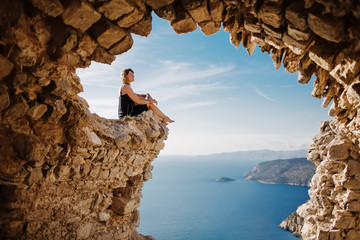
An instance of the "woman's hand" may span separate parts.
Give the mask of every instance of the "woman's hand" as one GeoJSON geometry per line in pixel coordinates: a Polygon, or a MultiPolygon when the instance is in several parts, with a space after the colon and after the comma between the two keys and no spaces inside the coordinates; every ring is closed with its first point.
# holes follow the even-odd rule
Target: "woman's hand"
{"type": "Polygon", "coordinates": [[[147,94],[147,100],[151,101],[149,102],[155,104],[156,105],[159,103],[149,95],[151,94],[147,94]]]}

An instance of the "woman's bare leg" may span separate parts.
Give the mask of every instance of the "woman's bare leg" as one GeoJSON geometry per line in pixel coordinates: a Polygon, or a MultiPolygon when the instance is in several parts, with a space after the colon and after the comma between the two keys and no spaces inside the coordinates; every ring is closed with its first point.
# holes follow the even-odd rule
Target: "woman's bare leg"
{"type": "Polygon", "coordinates": [[[151,103],[147,105],[149,109],[151,109],[161,120],[162,121],[165,123],[171,123],[175,121],[171,119],[162,112],[161,111],[157,106],[151,103]]]}

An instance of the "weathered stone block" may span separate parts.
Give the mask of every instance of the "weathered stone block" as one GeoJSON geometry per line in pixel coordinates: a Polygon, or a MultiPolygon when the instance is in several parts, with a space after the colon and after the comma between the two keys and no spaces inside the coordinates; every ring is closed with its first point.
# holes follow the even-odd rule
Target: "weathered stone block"
{"type": "Polygon", "coordinates": [[[310,33],[307,31],[301,31],[293,27],[289,24],[288,23],[287,30],[287,34],[293,38],[298,41],[305,41],[309,40],[310,37],[310,33]]]}
{"type": "Polygon", "coordinates": [[[353,52],[349,52],[346,50],[344,50],[337,54],[335,59],[333,63],[334,63],[334,68],[330,71],[330,75],[334,77],[339,83],[344,84],[349,84],[351,80],[349,79],[352,79],[359,73],[360,69],[360,64],[358,54],[353,52]]]}
{"type": "Polygon", "coordinates": [[[130,28],[130,32],[141,36],[145,36],[145,37],[149,35],[152,29],[152,17],[150,13],[146,14],[145,14],[142,20],[137,23],[130,28]]]}
{"type": "Polygon", "coordinates": [[[83,0],[79,0],[81,1],[72,1],[69,5],[64,11],[62,15],[63,20],[65,24],[69,25],[84,32],[88,29],[96,22],[100,19],[101,15],[101,14],[96,11],[89,3],[83,0]]]}
{"type": "Polygon", "coordinates": [[[58,0],[32,0],[32,4],[48,15],[52,17],[56,17],[62,14],[64,10],[62,5],[60,1],[58,0]]]}
{"type": "Polygon", "coordinates": [[[219,31],[221,26],[221,23],[219,23],[211,21],[205,21],[207,22],[203,22],[199,23],[199,27],[200,27],[202,32],[207,36],[211,35],[219,31]]]}
{"type": "Polygon", "coordinates": [[[48,109],[46,104],[41,104],[37,103],[27,111],[27,115],[28,115],[35,120],[36,120],[40,119],[43,115],[48,109]]]}
{"type": "Polygon", "coordinates": [[[124,15],[129,13],[133,11],[135,7],[134,6],[130,1],[126,0],[112,0],[107,2],[106,2],[98,8],[98,11],[104,14],[105,17],[111,20],[115,20],[124,15]]]}
{"type": "Polygon", "coordinates": [[[334,58],[334,56],[337,50],[336,51],[336,46],[332,44],[325,43],[325,41],[319,40],[318,40],[316,44],[312,47],[309,50],[309,56],[311,60],[324,69],[328,71],[332,70],[332,62],[334,58]]]}
{"type": "Polygon", "coordinates": [[[348,211],[355,212],[359,212],[360,210],[360,201],[358,200],[354,200],[356,201],[349,201],[346,205],[346,210],[348,211]]]}
{"type": "Polygon", "coordinates": [[[165,6],[170,4],[174,2],[176,0],[144,0],[145,3],[150,6],[154,9],[157,9],[165,6]]]}
{"type": "Polygon", "coordinates": [[[244,27],[245,29],[254,33],[260,33],[262,29],[261,24],[258,19],[251,14],[249,14],[245,16],[244,21],[244,27]]]}
{"type": "Polygon", "coordinates": [[[297,55],[302,55],[307,46],[307,42],[303,41],[298,41],[294,39],[286,33],[284,33],[283,38],[284,44],[290,49],[297,55]]]}
{"type": "Polygon", "coordinates": [[[134,10],[130,13],[122,16],[117,22],[118,25],[123,28],[128,28],[139,22],[141,20],[142,20],[145,14],[141,11],[136,8],[134,8],[134,10]]]}
{"type": "Polygon", "coordinates": [[[156,9],[155,12],[159,17],[165,19],[169,21],[172,21],[176,19],[176,13],[173,5],[172,4],[156,9]]]}
{"type": "Polygon", "coordinates": [[[260,19],[266,24],[271,26],[275,28],[279,28],[283,24],[284,18],[283,5],[282,7],[283,1],[275,2],[269,1],[265,1],[260,10],[258,14],[259,14],[260,19]]]}
{"type": "Polygon", "coordinates": [[[92,54],[90,59],[95,61],[98,62],[106,64],[110,64],[117,58],[114,55],[110,54],[104,49],[102,47],[98,46],[95,50],[93,54],[92,54]]]}
{"type": "Polygon", "coordinates": [[[10,105],[10,99],[7,88],[5,85],[1,84],[0,87],[0,111],[2,111],[9,107],[10,105]]]}
{"type": "Polygon", "coordinates": [[[323,38],[329,41],[339,43],[343,39],[345,31],[346,30],[344,20],[340,18],[332,16],[333,15],[323,15],[311,13],[309,13],[308,16],[308,25],[311,30],[318,35],[323,38]]]}
{"type": "Polygon", "coordinates": [[[354,85],[353,83],[349,89],[348,88],[347,94],[353,98],[358,99],[356,100],[360,101],[360,83],[354,83],[354,85]]]}
{"type": "Polygon", "coordinates": [[[5,113],[15,119],[23,117],[29,109],[29,106],[26,100],[20,95],[19,95],[12,99],[13,103],[13,105],[8,109],[9,110],[5,113]]]}
{"type": "Polygon", "coordinates": [[[93,226],[93,224],[91,223],[84,223],[82,224],[81,224],[79,228],[77,230],[76,235],[77,239],[86,239],[90,237],[93,226]]]}
{"type": "Polygon", "coordinates": [[[77,55],[78,54],[84,59],[89,56],[94,52],[98,45],[97,44],[88,34],[85,34],[81,40],[79,41],[78,48],[76,51],[77,55]]]}
{"type": "Polygon", "coordinates": [[[264,47],[266,45],[265,41],[262,37],[261,34],[253,33],[251,38],[251,42],[253,42],[259,46],[260,47],[264,47]]]}
{"type": "Polygon", "coordinates": [[[97,136],[97,134],[91,131],[87,128],[86,129],[86,133],[88,137],[89,142],[91,145],[98,146],[102,144],[102,143],[101,139],[97,136]]]}
{"type": "Polygon", "coordinates": [[[207,1],[201,0],[194,1],[182,0],[183,5],[184,7],[195,21],[198,23],[211,20],[211,17],[209,12],[208,9],[207,1]]]}
{"type": "MultiPolygon", "coordinates": [[[[354,217],[351,213],[344,211],[337,211],[335,215],[335,221],[333,227],[335,227],[337,229],[354,229],[356,226],[356,217],[354,217]]],[[[334,230],[329,232],[334,234],[335,232],[334,230]]],[[[332,239],[341,239],[339,238],[329,238],[332,239]]]]}
{"type": "Polygon", "coordinates": [[[223,19],[225,6],[223,2],[220,0],[210,0],[208,4],[209,4],[209,8],[210,14],[212,18],[215,22],[221,22],[223,19]]]}
{"type": "Polygon", "coordinates": [[[43,177],[42,168],[43,167],[38,167],[36,168],[32,168],[29,179],[28,180],[28,184],[30,185],[35,184],[40,182],[43,177]]]}
{"type": "Polygon", "coordinates": [[[261,26],[264,30],[264,32],[268,35],[278,39],[281,39],[282,38],[282,34],[283,34],[281,30],[279,29],[277,29],[265,24],[261,24],[261,26]]]}
{"type": "Polygon", "coordinates": [[[121,41],[117,43],[113,46],[110,48],[109,53],[113,55],[116,55],[121,54],[127,51],[131,48],[133,44],[133,40],[130,34],[127,34],[121,41]]]}
{"type": "Polygon", "coordinates": [[[0,55],[0,79],[1,79],[9,75],[14,66],[14,64],[9,60],[2,55],[0,55]]]}
{"type": "Polygon", "coordinates": [[[35,46],[33,41],[25,41],[28,40],[29,39],[24,36],[23,36],[26,40],[24,40],[24,45],[28,45],[21,48],[15,47],[11,53],[10,57],[11,61],[18,65],[18,66],[25,67],[31,67],[35,65],[38,59],[40,53],[39,48],[35,46]]]}
{"type": "Polygon", "coordinates": [[[289,50],[288,49],[285,53],[284,51],[283,65],[284,67],[287,72],[294,73],[298,71],[298,66],[299,56],[296,55],[293,51],[289,50]]]}
{"type": "Polygon", "coordinates": [[[136,210],[140,205],[140,201],[137,199],[129,199],[122,197],[113,197],[112,200],[111,210],[115,213],[117,214],[124,215],[132,212],[136,210]]]}
{"type": "Polygon", "coordinates": [[[286,20],[294,26],[301,31],[305,31],[307,28],[306,11],[303,5],[304,3],[301,1],[291,1],[291,2],[287,8],[286,7],[285,16],[286,20]]]}
{"type": "Polygon", "coordinates": [[[196,30],[197,26],[193,19],[184,11],[182,11],[178,13],[177,18],[173,21],[171,23],[172,28],[174,29],[177,34],[178,32],[178,34],[191,32],[196,30]]]}
{"type": "Polygon", "coordinates": [[[281,49],[285,47],[284,43],[280,40],[271,36],[266,36],[264,40],[265,40],[265,44],[266,43],[277,49],[281,49]]]}
{"type": "Polygon", "coordinates": [[[91,32],[94,37],[101,46],[107,49],[117,42],[118,42],[123,38],[124,38],[127,33],[126,31],[116,25],[105,19],[101,19],[101,20],[94,24],[92,28],[91,27],[91,32]]]}
{"type": "Polygon", "coordinates": [[[338,161],[345,160],[349,157],[349,151],[348,153],[349,147],[347,143],[338,143],[340,144],[333,145],[329,148],[328,152],[328,156],[330,160],[334,161],[338,161]]]}
{"type": "Polygon", "coordinates": [[[98,217],[101,222],[106,222],[109,218],[110,220],[110,214],[106,212],[100,212],[99,214],[98,212],[98,217]]]}

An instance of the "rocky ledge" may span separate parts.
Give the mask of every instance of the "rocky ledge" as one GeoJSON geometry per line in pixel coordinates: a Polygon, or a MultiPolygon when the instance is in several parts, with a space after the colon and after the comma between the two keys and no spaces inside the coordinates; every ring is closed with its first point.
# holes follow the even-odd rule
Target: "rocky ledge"
{"type": "Polygon", "coordinates": [[[13,155],[14,159],[8,158],[1,168],[1,217],[0,222],[2,239],[137,239],[153,239],[138,234],[136,228],[139,224],[139,213],[137,209],[140,205],[141,191],[144,182],[151,178],[152,162],[163,148],[168,132],[167,127],[161,123],[151,111],[145,112],[136,117],[129,117],[122,120],[113,120],[105,119],[91,113],[83,107],[87,104],[83,101],[77,105],[72,105],[66,118],[49,125],[38,121],[32,129],[33,134],[26,135],[20,132],[16,134],[12,140],[1,134],[1,156],[13,155]],[[17,152],[25,153],[29,162],[22,161],[17,152]],[[67,128],[70,123],[74,124],[72,128],[67,128]],[[42,123],[42,128],[35,127],[42,123]]]}

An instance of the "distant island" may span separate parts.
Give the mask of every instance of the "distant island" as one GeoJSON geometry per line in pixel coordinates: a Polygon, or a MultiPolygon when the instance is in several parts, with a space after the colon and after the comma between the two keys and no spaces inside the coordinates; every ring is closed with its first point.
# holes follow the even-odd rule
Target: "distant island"
{"type": "Polygon", "coordinates": [[[216,178],[215,181],[218,182],[225,182],[236,181],[234,179],[225,177],[219,177],[221,178],[216,178]]]}
{"type": "Polygon", "coordinates": [[[293,159],[266,161],[258,164],[249,172],[245,173],[244,177],[247,180],[256,180],[262,183],[273,184],[284,184],[306,186],[310,186],[310,182],[312,177],[315,173],[316,167],[313,163],[305,158],[291,158],[293,159]]]}

